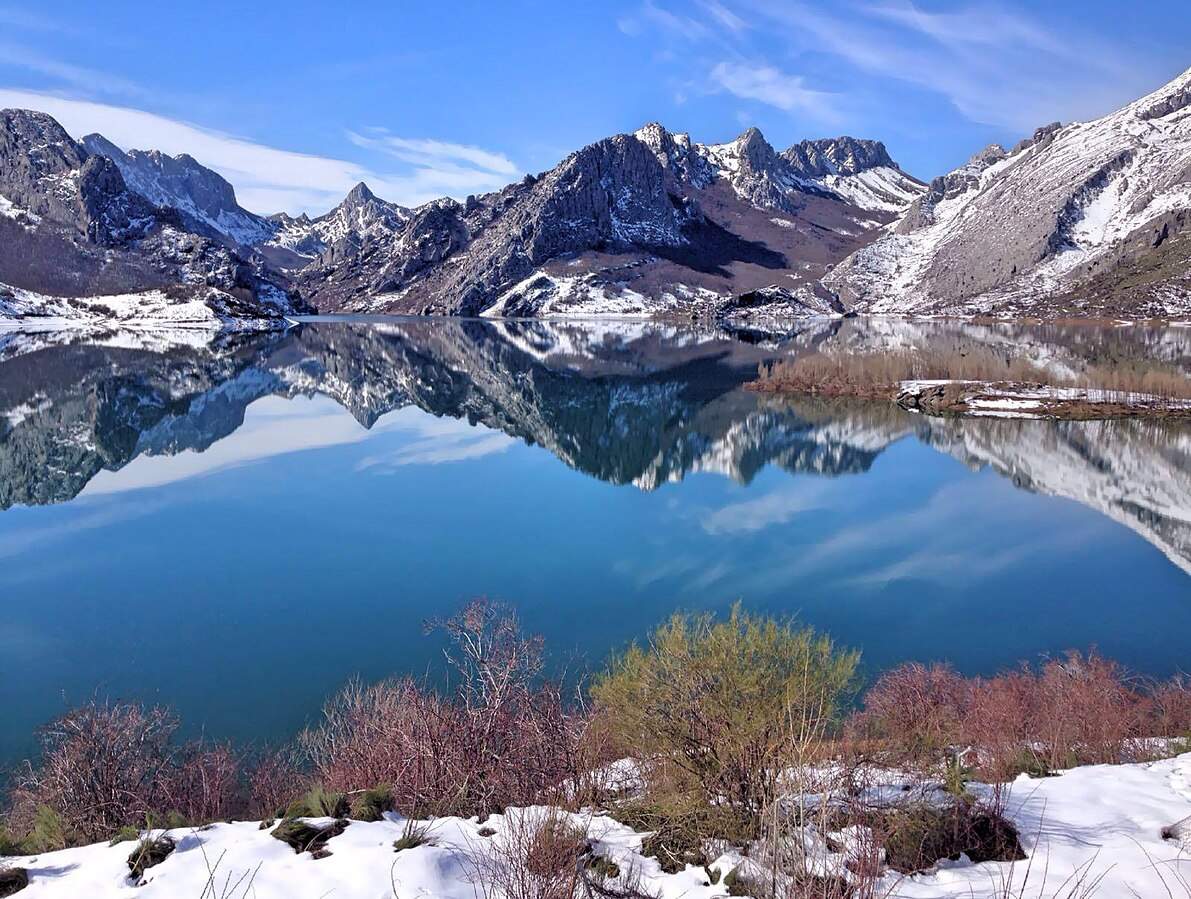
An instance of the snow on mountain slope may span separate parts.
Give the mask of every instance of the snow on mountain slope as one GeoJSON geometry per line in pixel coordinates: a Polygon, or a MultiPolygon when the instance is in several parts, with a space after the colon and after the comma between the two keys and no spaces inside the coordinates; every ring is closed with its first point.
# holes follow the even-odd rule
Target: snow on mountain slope
{"type": "Polygon", "coordinates": [[[331,262],[357,252],[367,243],[391,236],[400,231],[412,215],[410,209],[377,198],[362,181],[345,198],[337,207],[325,215],[312,219],[304,214],[296,218],[283,214],[273,216],[270,221],[276,231],[264,243],[264,247],[285,250],[299,258],[288,267],[299,267],[312,261],[331,262]]]}
{"type": "Polygon", "coordinates": [[[82,137],[80,143],[89,153],[106,157],[115,162],[129,187],[159,206],[172,207],[193,223],[206,227],[240,245],[248,245],[267,240],[275,229],[269,221],[240,207],[231,184],[215,172],[203,166],[187,154],[171,157],[157,150],[122,150],[98,133],[82,137]]]}
{"type": "Polygon", "coordinates": [[[1166,86],[1110,115],[1092,122],[1046,126],[1009,151],[994,144],[957,170],[932,182],[929,188],[879,240],[853,254],[823,280],[848,306],[864,311],[895,313],[915,312],[1000,313],[1044,311],[1053,304],[1116,314],[1186,314],[1191,311],[1191,285],[1183,282],[1190,253],[1184,240],[1191,225],[1191,74],[1189,70],[1166,86]],[[1090,289],[1144,261],[1151,274],[1143,289],[1107,297],[1090,289]],[[1081,294],[1091,292],[1096,303],[1084,302],[1081,294]],[[1054,298],[1072,297],[1068,304],[1054,298]]]}

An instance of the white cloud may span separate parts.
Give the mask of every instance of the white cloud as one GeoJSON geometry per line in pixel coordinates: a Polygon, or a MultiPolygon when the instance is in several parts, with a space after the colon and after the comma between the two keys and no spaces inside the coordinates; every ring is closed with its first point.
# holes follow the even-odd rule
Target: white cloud
{"type": "MultiPolygon", "coordinates": [[[[142,96],[146,93],[140,86],[131,81],[96,70],[61,61],[26,48],[5,42],[0,42],[0,65],[14,66],[58,81],[78,89],[130,96],[142,96]]],[[[7,13],[0,9],[0,23],[4,23],[7,13]]]]}
{"type": "Polygon", "coordinates": [[[755,498],[726,505],[704,516],[701,522],[705,531],[713,535],[757,532],[773,525],[785,524],[801,514],[823,507],[823,495],[825,491],[822,485],[799,482],[755,498]]]}
{"type": "Polygon", "coordinates": [[[785,73],[771,66],[763,65],[758,66],[739,63],[721,62],[712,69],[710,76],[712,83],[717,87],[743,99],[753,100],[770,105],[787,112],[801,112],[822,120],[831,121],[839,119],[833,104],[838,99],[829,93],[808,88],[803,77],[785,73]]]}
{"type": "Polygon", "coordinates": [[[865,75],[894,79],[946,97],[968,120],[1025,132],[1056,118],[1067,120],[1102,114],[1134,96],[1142,87],[1141,67],[1123,58],[1117,49],[1068,29],[1061,37],[1038,20],[988,4],[975,4],[959,11],[929,14],[906,2],[858,7],[845,16],[823,6],[794,2],[775,3],[743,0],[754,14],[781,28],[795,52],[827,53],[851,65],[865,75]]]}
{"type": "Polygon", "coordinates": [[[516,172],[516,166],[504,156],[475,148],[429,140],[410,140],[386,135],[388,140],[405,143],[407,171],[378,171],[352,161],[275,148],[204,127],[133,108],[25,90],[0,88],[0,107],[34,108],[51,114],[76,138],[97,131],[122,148],[158,149],[171,155],[187,153],[224,176],[235,186],[239,201],[247,208],[266,213],[278,211],[322,213],[339,202],[357,182],[366,181],[375,193],[389,200],[411,207],[445,195],[460,197],[472,192],[499,187],[516,172]]]}
{"type": "Polygon", "coordinates": [[[379,473],[391,473],[400,468],[411,465],[431,465],[472,460],[508,450],[516,441],[505,433],[469,423],[464,420],[433,417],[417,409],[409,408],[388,417],[387,428],[411,431],[415,438],[393,450],[363,458],[356,466],[357,471],[373,471],[379,473]]]}
{"type": "Polygon", "coordinates": [[[483,170],[500,174],[515,175],[518,169],[507,157],[472,146],[427,139],[410,139],[394,136],[383,129],[374,129],[376,136],[369,139],[352,133],[353,140],[361,145],[377,147],[399,159],[421,166],[429,166],[446,162],[464,162],[483,170]]]}
{"type": "Polygon", "coordinates": [[[745,20],[717,0],[700,0],[699,4],[707,13],[713,19],[721,26],[734,33],[744,32],[749,26],[745,20]]]}

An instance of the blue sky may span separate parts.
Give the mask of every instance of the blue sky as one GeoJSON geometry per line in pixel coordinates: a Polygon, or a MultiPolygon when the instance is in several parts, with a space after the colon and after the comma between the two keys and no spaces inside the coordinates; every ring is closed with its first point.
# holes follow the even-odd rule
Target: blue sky
{"type": "Polygon", "coordinates": [[[190,153],[230,178],[245,206],[256,211],[324,212],[361,178],[387,199],[412,204],[445,194],[459,196],[495,188],[527,172],[542,171],[585,143],[656,120],[705,142],[725,141],[754,124],[779,148],[803,138],[845,133],[882,139],[905,169],[925,179],[950,169],[990,142],[1012,143],[1041,124],[1098,116],[1162,84],[1191,65],[1191,10],[1183,0],[1130,5],[1100,1],[1036,3],[752,0],[619,0],[605,3],[483,2],[355,2],[333,9],[315,2],[153,4],[122,2],[0,2],[0,106],[31,106],[51,112],[76,136],[96,129],[121,145],[190,153]]]}

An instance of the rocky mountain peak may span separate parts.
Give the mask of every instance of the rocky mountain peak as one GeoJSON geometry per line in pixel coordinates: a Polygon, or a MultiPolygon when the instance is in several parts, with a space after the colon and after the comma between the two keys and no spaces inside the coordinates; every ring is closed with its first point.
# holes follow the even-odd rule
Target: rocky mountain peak
{"type": "Polygon", "coordinates": [[[88,134],[79,143],[88,153],[110,159],[119,169],[128,187],[157,205],[178,210],[188,229],[207,236],[246,245],[266,239],[274,232],[271,223],[239,206],[232,185],[219,174],[201,164],[189,154],[169,155],[157,150],[123,150],[99,134],[88,134]]]}
{"type": "Polygon", "coordinates": [[[800,173],[808,177],[822,177],[832,175],[847,176],[877,168],[899,168],[889,155],[887,150],[882,142],[842,136],[837,138],[806,140],[794,145],[782,152],[781,156],[800,173]]]}
{"type": "Polygon", "coordinates": [[[743,167],[754,172],[765,172],[772,168],[777,159],[777,153],[757,127],[749,127],[734,141],[727,146],[734,148],[734,152],[743,167]]]}
{"type": "Polygon", "coordinates": [[[664,169],[672,173],[679,180],[699,189],[708,185],[714,178],[714,173],[707,161],[693,146],[689,134],[670,131],[656,121],[647,124],[633,134],[637,140],[649,147],[664,169]]]}
{"type": "Polygon", "coordinates": [[[365,182],[361,181],[355,185],[345,198],[342,205],[347,208],[354,209],[358,208],[378,199],[368,187],[365,182]]]}
{"type": "MultiPolygon", "coordinates": [[[[63,173],[82,167],[87,152],[79,148],[57,121],[45,113],[21,109],[0,109],[0,183],[8,182],[10,188],[20,183],[30,184],[46,177],[63,173]]],[[[9,196],[10,201],[18,202],[18,197],[9,196]]]]}

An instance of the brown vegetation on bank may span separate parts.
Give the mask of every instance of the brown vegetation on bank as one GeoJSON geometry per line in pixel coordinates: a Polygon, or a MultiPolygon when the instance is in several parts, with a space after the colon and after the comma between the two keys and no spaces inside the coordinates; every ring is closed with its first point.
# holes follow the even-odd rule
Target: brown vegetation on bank
{"type": "Polygon", "coordinates": [[[947,381],[952,394],[918,410],[933,414],[967,412],[966,399],[984,388],[998,387],[1003,391],[1028,393],[1045,388],[1073,388],[1087,394],[1086,399],[1055,400],[1046,411],[1048,417],[1087,419],[1148,415],[1188,414],[1180,400],[1191,400],[1191,378],[1176,369],[1134,360],[1114,360],[1111,365],[1089,364],[1076,376],[1058,375],[1024,357],[1008,357],[987,347],[975,346],[953,351],[890,350],[877,353],[809,353],[763,365],[749,389],[762,393],[854,397],[896,400],[903,381],[947,381]]]}
{"type": "MultiPolygon", "coordinates": [[[[1191,748],[1191,684],[1179,677],[1163,683],[1143,682],[1097,654],[1072,654],[986,678],[965,678],[946,666],[905,665],[886,673],[852,706],[857,657],[810,630],[735,610],[725,619],[680,614],[614,660],[593,685],[591,706],[565,701],[560,689],[544,678],[540,641],[524,636],[510,612],[480,601],[445,623],[456,676],[448,693],[405,680],[350,686],[328,703],[321,720],[287,750],[248,755],[219,744],[176,742],[177,719],[162,709],[127,703],[90,703],[44,729],[41,758],[19,770],[10,793],[0,855],[30,853],[112,838],[137,840],[146,828],[264,817],[278,839],[311,840],[301,827],[307,818],[375,820],[394,809],[412,817],[479,816],[523,806],[600,809],[648,835],[643,848],[667,870],[703,865],[713,881],[723,875],[711,865],[727,846],[741,847],[747,858],[724,883],[730,893],[777,897],[872,898],[887,870],[911,874],[947,857],[1012,860],[1023,856],[1016,832],[1004,816],[1005,792],[1000,786],[972,794],[969,779],[1002,785],[1023,772],[1040,777],[1074,765],[1149,759],[1191,748]],[[638,761],[630,781],[618,783],[608,762],[630,754],[638,761]]],[[[631,872],[612,873],[566,816],[526,815],[471,860],[479,893],[509,891],[539,899],[577,895],[637,897],[631,872]]],[[[395,848],[400,851],[433,840],[432,827],[417,826],[395,848]]]]}

